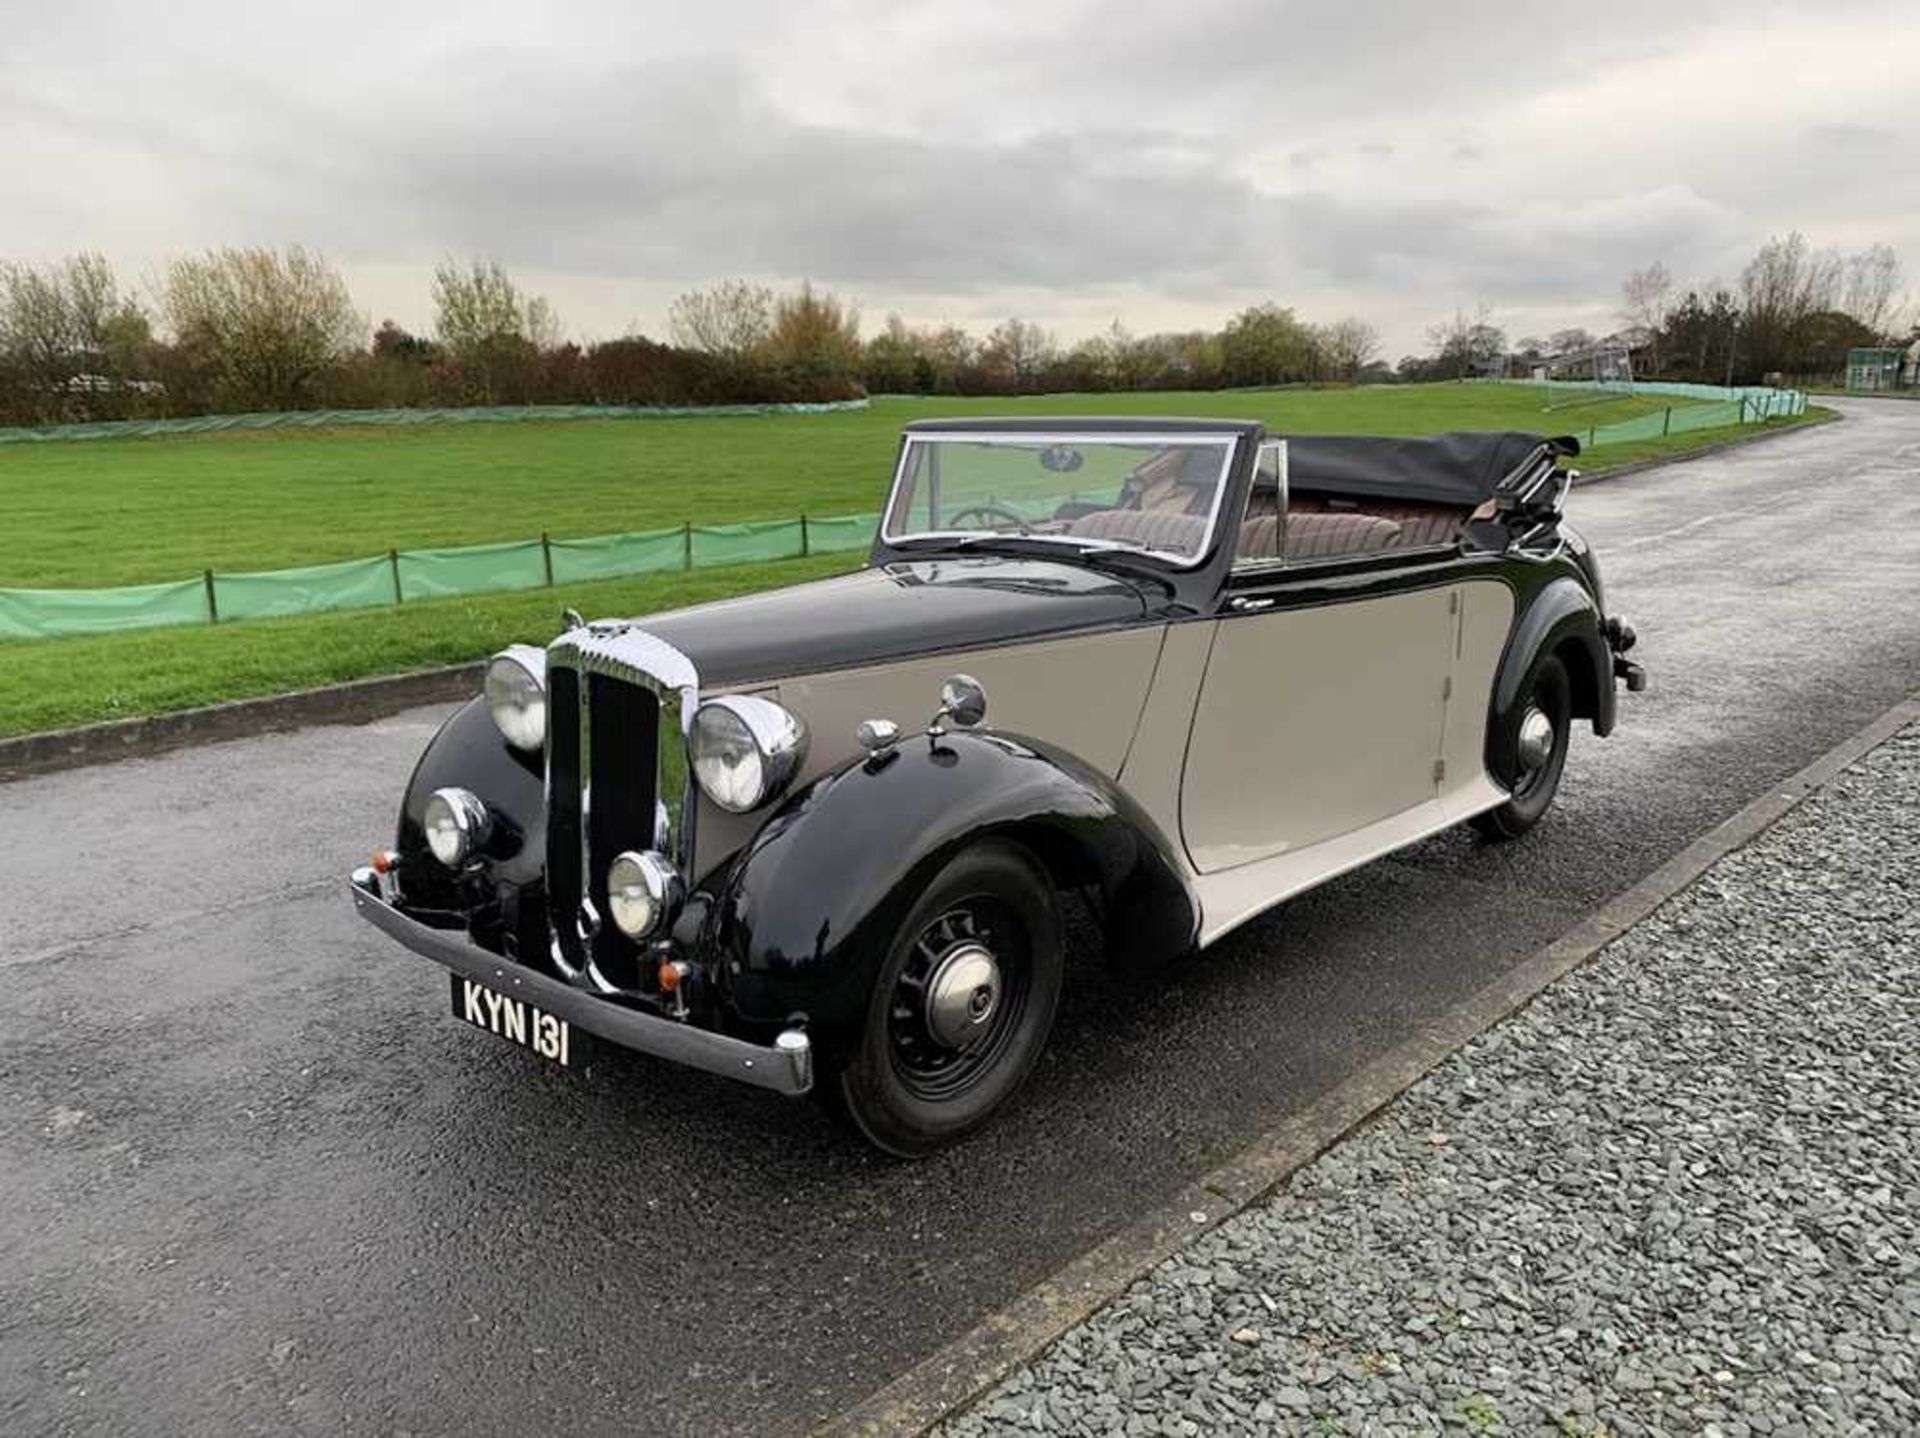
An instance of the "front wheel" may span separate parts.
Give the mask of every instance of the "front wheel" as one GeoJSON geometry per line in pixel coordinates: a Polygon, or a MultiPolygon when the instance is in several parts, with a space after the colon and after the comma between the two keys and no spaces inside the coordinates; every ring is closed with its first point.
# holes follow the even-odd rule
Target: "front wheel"
{"type": "Polygon", "coordinates": [[[1549,655],[1539,661],[1532,674],[1526,699],[1520,706],[1507,739],[1516,757],[1516,777],[1507,802],[1474,818],[1473,825],[1486,838],[1500,840],[1516,838],[1530,830],[1546,812],[1556,794],[1565,764],[1572,719],[1571,683],[1564,665],[1557,656],[1549,655]]]}
{"type": "Polygon", "coordinates": [[[927,1154],[981,1124],[1015,1092],[1034,1065],[1052,1024],[1065,967],[1054,893],[1045,875],[1023,849],[1008,843],[982,842],[965,849],[942,869],[909,912],[882,964],[854,1053],[830,1083],[846,1115],[873,1144],[900,1157],[927,1154]]]}

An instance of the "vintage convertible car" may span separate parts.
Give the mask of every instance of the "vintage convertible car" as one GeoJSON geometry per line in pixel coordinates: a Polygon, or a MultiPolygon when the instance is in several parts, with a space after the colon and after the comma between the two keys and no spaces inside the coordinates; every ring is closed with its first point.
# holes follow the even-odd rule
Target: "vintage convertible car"
{"type": "Polygon", "coordinates": [[[579,621],[544,649],[515,645],[492,660],[482,694],[450,717],[417,765],[401,806],[396,843],[351,877],[353,902],[385,933],[450,970],[454,1014],[563,1064],[580,1062],[580,1033],[793,1095],[818,1090],[883,1149],[916,1155],[974,1128],[1019,1087],[1046,1039],[1062,981],[1061,895],[1086,895],[1115,961],[1156,967],[1196,951],[1291,895],[1435,831],[1470,820],[1493,839],[1524,833],[1555,797],[1574,720],[1605,736],[1615,725],[1617,682],[1641,688],[1630,627],[1607,614],[1596,559],[1561,515],[1575,443],[1520,434],[1272,439],[1258,423],[1165,419],[927,422],[907,429],[868,567],[850,575],[634,620],[579,621]]]}

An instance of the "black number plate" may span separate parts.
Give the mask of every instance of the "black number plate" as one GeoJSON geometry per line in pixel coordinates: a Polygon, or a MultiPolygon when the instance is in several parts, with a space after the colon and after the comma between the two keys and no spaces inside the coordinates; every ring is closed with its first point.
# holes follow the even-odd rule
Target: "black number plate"
{"type": "Polygon", "coordinates": [[[513,998],[458,974],[451,974],[451,1003],[454,1016],[564,1066],[569,1066],[576,1051],[569,1021],[546,1012],[525,1000],[513,998]]]}

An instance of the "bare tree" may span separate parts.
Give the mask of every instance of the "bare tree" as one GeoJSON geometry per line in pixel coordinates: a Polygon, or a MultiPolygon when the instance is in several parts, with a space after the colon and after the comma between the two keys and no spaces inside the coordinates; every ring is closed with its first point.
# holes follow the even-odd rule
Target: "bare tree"
{"type": "Polygon", "coordinates": [[[368,322],[356,311],[343,278],[318,254],[294,245],[285,251],[227,248],[173,261],[166,274],[164,310],[179,343],[202,353],[218,373],[226,402],[279,407],[298,405],[307,399],[313,382],[330,363],[364,346],[368,322]]]}
{"type": "Polygon", "coordinates": [[[109,263],[99,254],[83,253],[48,266],[0,265],[0,370],[17,396],[12,406],[22,418],[54,420],[75,413],[118,412],[124,408],[129,385],[143,374],[151,335],[147,316],[134,299],[121,293],[109,263]]]}
{"type": "Polygon", "coordinates": [[[937,327],[913,332],[913,341],[937,392],[950,393],[959,389],[968,370],[978,362],[979,343],[968,331],[954,324],[948,323],[937,327]]]}
{"type": "Polygon", "coordinates": [[[1112,363],[1115,386],[1125,390],[1139,390],[1147,388],[1160,368],[1161,358],[1154,339],[1134,336],[1116,317],[1103,336],[1112,363]]]}
{"type": "Polygon", "coordinates": [[[564,334],[564,327],[557,311],[545,296],[533,295],[526,299],[523,310],[523,330],[526,339],[539,350],[550,350],[561,344],[564,334]]]}
{"type": "Polygon", "coordinates": [[[438,342],[456,363],[453,372],[467,400],[490,404],[524,402],[540,392],[541,354],[559,345],[563,331],[557,314],[545,297],[524,293],[498,262],[476,259],[464,264],[448,258],[435,267],[432,290],[438,342]]]}
{"type": "Polygon", "coordinates": [[[1546,340],[1547,354],[1556,358],[1580,354],[1594,349],[1598,341],[1585,327],[1573,326],[1552,332],[1546,340]]]}
{"type": "Polygon", "coordinates": [[[780,297],[775,303],[772,326],[762,348],[772,362],[785,368],[791,377],[809,385],[826,386],[844,385],[859,373],[862,350],[858,307],[844,302],[830,292],[816,290],[805,281],[798,292],[780,297]]]}
{"type": "Polygon", "coordinates": [[[543,350],[560,342],[561,326],[557,315],[545,297],[524,294],[498,262],[476,259],[464,265],[449,258],[435,267],[432,290],[436,319],[436,337],[454,356],[470,360],[505,342],[520,342],[543,350]]]}
{"type": "Polygon", "coordinates": [[[1741,273],[1741,348],[1746,365],[1761,373],[1793,369],[1810,317],[1834,309],[1839,302],[1845,271],[1844,262],[1835,251],[1813,251],[1804,236],[1795,231],[1784,238],[1774,237],[1764,244],[1741,273]]]}
{"type": "Polygon", "coordinates": [[[10,264],[0,269],[0,353],[23,387],[46,398],[63,389],[75,371],[75,340],[72,316],[60,270],[10,264]]]}
{"type": "Polygon", "coordinates": [[[1361,370],[1376,359],[1380,352],[1380,339],[1377,329],[1360,317],[1348,316],[1316,329],[1320,350],[1331,373],[1341,379],[1354,380],[1361,370]]]}
{"type": "Polygon", "coordinates": [[[1032,388],[1058,353],[1053,336],[1038,325],[1015,317],[1007,320],[989,333],[981,351],[980,361],[1014,389],[1032,388]]]}
{"type": "Polygon", "coordinates": [[[1892,337],[1899,329],[1903,275],[1901,262],[1896,252],[1886,244],[1876,244],[1852,256],[1846,261],[1843,297],[1839,306],[1844,312],[1881,338],[1892,337]]]}
{"type": "Polygon", "coordinates": [[[1663,263],[1656,262],[1629,274],[1623,285],[1623,302],[1620,314],[1627,324],[1645,331],[1649,337],[1651,363],[1656,374],[1661,370],[1659,342],[1672,309],[1675,289],[1674,278],[1663,263]]]}
{"type": "Polygon", "coordinates": [[[1452,317],[1429,327],[1428,338],[1435,349],[1439,373],[1458,379],[1491,368],[1504,355],[1506,348],[1506,333],[1492,323],[1489,307],[1481,302],[1471,316],[1457,308],[1452,317]]]}
{"type": "Polygon", "coordinates": [[[744,359],[767,340],[773,326],[774,294],[769,287],[742,280],[726,280],[707,288],[682,293],[669,306],[669,328],[676,345],[735,361],[744,359]]]}

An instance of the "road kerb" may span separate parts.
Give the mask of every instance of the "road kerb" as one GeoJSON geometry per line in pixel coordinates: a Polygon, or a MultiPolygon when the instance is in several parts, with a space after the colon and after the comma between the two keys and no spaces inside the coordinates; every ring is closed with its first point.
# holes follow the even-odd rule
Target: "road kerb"
{"type": "Polygon", "coordinates": [[[347,682],[314,689],[0,739],[0,783],[66,769],[153,755],[191,744],[219,742],[321,724],[366,723],[412,707],[469,697],[477,693],[485,665],[478,663],[347,682]]]}
{"type": "Polygon", "coordinates": [[[1299,1113],[1122,1230],[1103,1241],[867,1398],[816,1428],[819,1435],[888,1435],[917,1433],[974,1400],[1192,1239],[1273,1192],[1282,1182],[1371,1119],[1417,1080],[1483,1031],[1521,1009],[1551,984],[1585,962],[1732,851],[1745,845],[1867,752],[1920,718],[1920,693],[1915,693],[1768,790],[1441,1018],[1328,1091],[1299,1113]]]}

